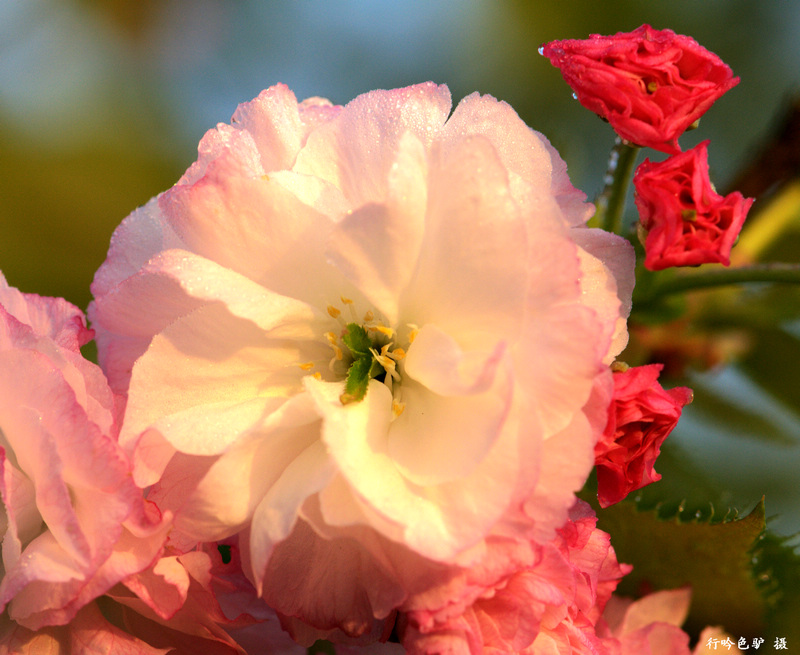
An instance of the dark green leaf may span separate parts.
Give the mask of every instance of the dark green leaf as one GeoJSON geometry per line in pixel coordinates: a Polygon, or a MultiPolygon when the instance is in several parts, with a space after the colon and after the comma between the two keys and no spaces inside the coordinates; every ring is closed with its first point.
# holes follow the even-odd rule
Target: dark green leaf
{"type": "Polygon", "coordinates": [[[603,510],[598,510],[598,527],[610,533],[619,561],[633,564],[634,569],[620,584],[618,591],[621,595],[638,596],[644,591],[676,588],[688,585],[692,587],[692,604],[685,628],[695,635],[707,625],[720,625],[736,636],[755,637],[763,634],[766,603],[753,572],[753,559],[756,546],[765,526],[763,501],[746,518],[720,523],[685,521],[683,513],[665,520],[656,510],[640,511],[634,503],[625,502],[603,510]]]}
{"type": "Polygon", "coordinates": [[[800,614],[800,556],[788,545],[786,540],[768,532],[762,536],[753,555],[754,567],[757,581],[768,601],[768,628],[771,637],[785,637],[788,644],[800,644],[800,622],[796,621],[800,614]]]}
{"type": "Polygon", "coordinates": [[[369,357],[361,357],[355,360],[350,367],[347,376],[344,393],[340,396],[340,400],[343,404],[347,404],[360,401],[364,398],[370,378],[369,374],[372,363],[372,359],[370,355],[369,357]]]}
{"type": "Polygon", "coordinates": [[[343,335],[342,339],[349,349],[355,359],[362,357],[371,357],[370,349],[373,345],[364,327],[355,323],[349,323],[347,326],[347,332],[343,335]]]}

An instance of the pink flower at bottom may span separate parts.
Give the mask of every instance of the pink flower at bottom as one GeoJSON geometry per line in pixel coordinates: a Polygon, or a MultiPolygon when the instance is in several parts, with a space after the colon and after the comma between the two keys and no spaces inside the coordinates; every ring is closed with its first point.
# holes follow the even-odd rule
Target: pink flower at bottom
{"type": "Polygon", "coordinates": [[[613,595],[606,606],[598,632],[603,635],[603,644],[609,653],[615,655],[708,655],[719,646],[727,652],[741,652],[727,634],[720,627],[707,627],[701,633],[694,651],[689,649],[689,636],[681,628],[688,615],[692,591],[688,587],[678,589],[655,592],[635,601],[613,595]]]}
{"type": "Polygon", "coordinates": [[[237,544],[233,542],[224,546],[231,556],[224,562],[215,545],[210,543],[202,549],[180,554],[163,556],[152,568],[124,581],[108,592],[107,599],[114,607],[113,617],[116,624],[149,645],[174,648],[170,655],[240,655],[263,652],[279,655],[302,655],[306,649],[297,644],[282,630],[276,613],[259,599],[254,588],[242,573],[237,544]]]}
{"type": "Polygon", "coordinates": [[[68,625],[47,627],[33,631],[8,621],[4,625],[0,618],[0,654],[37,655],[45,652],[51,655],[195,655],[255,655],[260,652],[275,655],[303,655],[307,650],[294,642],[281,628],[275,613],[256,597],[255,590],[244,577],[237,559],[225,563],[212,546],[205,551],[197,550],[182,554],[162,556],[151,568],[121,582],[104,595],[81,609],[68,625]]]}
{"type": "Polygon", "coordinates": [[[596,653],[601,646],[595,627],[617,583],[631,568],[618,563],[608,535],[595,527],[596,518],[588,505],[579,501],[572,509],[569,520],[558,532],[557,537],[545,546],[502,539],[493,541],[480,564],[453,577],[442,585],[435,585],[410,599],[399,621],[402,642],[410,654],[457,653],[534,653],[547,652],[596,653]]]}
{"type": "Polygon", "coordinates": [[[645,266],[652,271],[675,266],[691,266],[706,263],[721,263],[727,266],[730,262],[730,252],[738,236],[753,201],[736,191],[724,197],[716,192],[709,178],[707,149],[709,141],[704,141],[693,149],[660,162],[651,162],[648,158],[640,165],[634,176],[635,200],[640,216],[640,224],[645,234],[645,266]]]}
{"type": "Polygon", "coordinates": [[[67,625],[47,626],[34,631],[26,628],[6,618],[0,619],[0,653],[18,655],[68,655],[74,653],[85,655],[102,655],[110,653],[117,655],[166,655],[172,652],[170,648],[159,648],[153,647],[109,623],[96,603],[90,603],[79,610],[67,625]]]}
{"type": "Polygon", "coordinates": [[[633,367],[614,373],[614,397],[609,409],[609,419],[605,430],[595,448],[595,455],[598,483],[598,498],[601,506],[606,507],[620,501],[631,492],[662,478],[653,468],[663,442],[678,422],[684,405],[692,401],[692,391],[684,386],[665,391],[657,381],[663,366],[657,363],[645,366],[633,367]]]}
{"type": "Polygon", "coordinates": [[[622,655],[689,655],[689,636],[680,627],[688,615],[691,593],[689,588],[663,591],[650,594],[636,601],[612,596],[607,605],[603,617],[606,626],[611,634],[606,643],[610,651],[622,655]]]}

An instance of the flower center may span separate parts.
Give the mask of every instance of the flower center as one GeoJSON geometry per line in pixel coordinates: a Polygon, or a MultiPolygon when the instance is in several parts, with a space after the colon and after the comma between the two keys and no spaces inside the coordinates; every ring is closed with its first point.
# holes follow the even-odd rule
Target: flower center
{"type": "MultiPolygon", "coordinates": [[[[339,330],[326,332],[324,336],[334,354],[328,366],[335,376],[345,381],[344,390],[339,399],[344,406],[364,400],[371,379],[382,381],[392,393],[392,410],[395,418],[403,412],[405,406],[400,397],[401,375],[397,365],[406,355],[405,349],[399,346],[396,331],[375,317],[373,311],[367,311],[361,319],[357,317],[353,301],[345,296],[340,299],[351,317],[348,323],[342,315],[342,310],[333,305],[328,305],[327,311],[340,325],[339,330]]],[[[417,325],[408,324],[409,331],[406,338],[407,344],[412,343],[417,332],[417,325]]],[[[311,370],[316,365],[312,362],[299,365],[303,370],[311,370]]],[[[315,372],[314,377],[321,380],[321,373],[315,372]]]]}

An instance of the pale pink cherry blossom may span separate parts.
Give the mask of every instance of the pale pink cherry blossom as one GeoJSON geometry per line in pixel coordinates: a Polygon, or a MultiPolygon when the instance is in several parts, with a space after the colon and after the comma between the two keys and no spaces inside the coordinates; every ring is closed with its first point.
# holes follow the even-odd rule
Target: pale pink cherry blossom
{"type": "MultiPolygon", "coordinates": [[[[628,339],[625,324],[632,289],[633,253],[626,240],[584,226],[592,209],[567,178],[565,164],[544,137],[529,129],[509,106],[488,96],[470,95],[452,111],[448,88],[428,83],[399,90],[370,92],[339,108],[317,98],[298,103],[286,86],[274,86],[236,110],[231,125],[219,125],[202,138],[198,159],[175,186],[129,216],[116,231],[106,261],[95,277],[90,313],[103,365],[115,390],[128,396],[120,441],[134,457],[136,482],[154,486],[150,498],[176,515],[176,525],[190,540],[211,541],[242,533],[245,566],[258,589],[271,599],[269,568],[276,546],[292,552],[294,539],[349,539],[347,552],[360,549],[362,568],[330,554],[336,575],[353,589],[329,589],[329,594],[360,594],[374,619],[383,623],[408,594],[394,574],[369,580],[366,571],[397,569],[393,562],[407,552],[429,562],[466,566],[482,557],[490,532],[546,542],[555,536],[593,464],[593,445],[603,428],[611,392],[609,364],[628,339]],[[344,391],[349,370],[360,359],[378,374],[352,393],[344,391]],[[362,355],[350,336],[362,329],[366,340],[362,355]]],[[[324,587],[297,600],[292,615],[321,629],[332,620],[351,637],[377,627],[339,615],[324,587]]],[[[299,567],[283,573],[300,579],[308,573],[299,567]]]]}
{"type": "Polygon", "coordinates": [[[68,623],[82,607],[122,579],[149,566],[160,551],[168,525],[153,504],[147,504],[131,476],[131,464],[116,442],[117,426],[115,400],[100,369],[83,358],[78,348],[92,338],[80,311],[63,299],[24,294],[9,286],[0,273],[0,495],[2,499],[2,566],[0,570],[0,605],[6,633],[13,632],[15,623],[34,632],[45,626],[68,623]]]}

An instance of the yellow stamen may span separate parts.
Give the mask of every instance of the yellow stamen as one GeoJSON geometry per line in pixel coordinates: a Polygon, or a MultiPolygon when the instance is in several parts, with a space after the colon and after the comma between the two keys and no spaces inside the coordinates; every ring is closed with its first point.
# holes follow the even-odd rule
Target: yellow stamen
{"type": "Polygon", "coordinates": [[[375,326],[370,326],[369,329],[380,332],[390,338],[394,336],[394,330],[389,327],[381,325],[377,325],[375,326]]]}
{"type": "Polygon", "coordinates": [[[331,305],[328,305],[327,310],[328,314],[333,318],[337,318],[341,315],[341,311],[335,307],[331,305]]]}
{"type": "Polygon", "coordinates": [[[314,373],[312,377],[313,377],[318,380],[322,380],[322,376],[320,372],[318,371],[314,373]]]}
{"type": "Polygon", "coordinates": [[[364,316],[363,321],[366,323],[372,322],[374,319],[374,315],[372,311],[367,311],[364,316]]]}
{"type": "Polygon", "coordinates": [[[299,366],[302,370],[306,370],[306,371],[311,369],[315,366],[314,362],[305,362],[307,363],[303,363],[299,364],[299,366]]]}
{"type": "Polygon", "coordinates": [[[392,406],[392,411],[394,418],[399,417],[403,412],[405,408],[405,404],[397,401],[393,401],[392,406]]]}
{"type": "Polygon", "coordinates": [[[414,342],[419,330],[418,326],[415,324],[406,324],[411,330],[408,336],[409,345],[414,342]]]}
{"type": "Polygon", "coordinates": [[[406,355],[405,349],[400,348],[395,349],[387,354],[392,357],[397,361],[403,359],[406,355]]]}
{"type": "Polygon", "coordinates": [[[345,304],[349,305],[353,304],[353,300],[343,296],[340,296],[341,301],[345,304]]]}
{"type": "Polygon", "coordinates": [[[389,376],[393,379],[400,381],[400,376],[396,371],[396,366],[395,362],[387,353],[391,344],[387,344],[381,347],[381,352],[379,353],[373,348],[369,349],[375,359],[384,369],[388,375],[385,380],[389,381],[389,376]]]}

